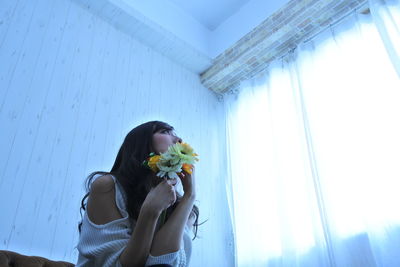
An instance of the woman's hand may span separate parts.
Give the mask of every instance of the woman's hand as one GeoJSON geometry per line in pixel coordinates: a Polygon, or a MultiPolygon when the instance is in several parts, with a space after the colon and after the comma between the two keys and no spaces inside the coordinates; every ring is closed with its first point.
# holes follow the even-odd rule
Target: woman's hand
{"type": "Polygon", "coordinates": [[[195,169],[194,165],[191,165],[191,167],[192,173],[190,174],[187,172],[183,170],[184,171],[177,176],[179,176],[183,187],[184,193],[184,197],[195,198],[196,193],[195,186],[195,169]]]}
{"type": "Polygon", "coordinates": [[[163,181],[159,183],[156,187],[152,188],[148,194],[145,199],[142,207],[150,211],[155,212],[159,215],[162,211],[166,209],[170,206],[175,203],[176,199],[176,192],[174,186],[176,183],[176,181],[164,179],[163,181]]]}
{"type": "MultiPolygon", "coordinates": [[[[148,193],[144,201],[137,220],[131,237],[126,247],[120,256],[119,260],[122,266],[144,266],[149,255],[156,231],[157,222],[162,211],[172,205],[176,200],[176,195],[174,185],[176,183],[176,179],[167,181],[167,179],[164,179],[148,193]]],[[[165,241],[169,243],[169,240],[165,241]]]]}
{"type": "Polygon", "coordinates": [[[193,226],[193,220],[196,217],[189,219],[195,200],[195,179],[194,167],[191,165],[191,174],[185,171],[184,171],[178,175],[181,181],[184,192],[184,194],[182,198],[163,226],[157,232],[154,237],[150,253],[154,256],[164,255],[170,253],[178,251],[180,249],[185,227],[188,221],[191,221],[193,226]]]}

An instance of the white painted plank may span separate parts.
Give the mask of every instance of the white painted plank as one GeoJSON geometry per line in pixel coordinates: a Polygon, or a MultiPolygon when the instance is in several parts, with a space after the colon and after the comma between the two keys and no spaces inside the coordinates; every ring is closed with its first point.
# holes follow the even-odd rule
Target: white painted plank
{"type": "Polygon", "coordinates": [[[48,94],[43,109],[41,124],[38,130],[38,135],[37,150],[42,149],[42,155],[35,155],[42,158],[35,170],[43,180],[43,186],[40,191],[42,196],[34,223],[40,230],[36,230],[33,236],[30,240],[30,251],[35,252],[40,255],[47,252],[50,248],[51,244],[48,240],[50,239],[47,227],[53,225],[54,216],[52,208],[57,198],[58,188],[59,184],[57,178],[61,179],[63,176],[58,173],[56,169],[57,164],[62,164],[63,157],[58,155],[61,138],[58,132],[63,130],[63,122],[61,116],[65,111],[66,103],[62,102],[71,95],[68,86],[72,72],[74,55],[75,51],[74,49],[76,32],[80,27],[76,22],[77,14],[69,11],[71,4],[69,1],[61,0],[54,23],[57,30],[61,32],[61,37],[58,41],[59,46],[54,56],[55,63],[52,67],[51,74],[47,82],[48,94]],[[47,228],[43,228],[44,224],[47,228]]]}
{"type": "MultiPolygon", "coordinates": [[[[10,0],[2,0],[0,7],[0,43],[1,45],[4,41],[7,35],[7,33],[10,28],[10,23],[15,14],[15,13],[18,8],[18,2],[20,1],[10,0]]],[[[0,44],[0,48],[1,50],[1,46],[0,44]]]]}
{"type": "MultiPolygon", "coordinates": [[[[30,182],[30,186],[26,195],[36,195],[35,203],[29,203],[29,199],[25,199],[25,213],[19,213],[16,220],[24,230],[25,234],[17,235],[10,241],[16,245],[23,243],[27,253],[35,255],[41,255],[43,248],[39,247],[38,250],[32,247],[32,243],[34,236],[41,236],[41,225],[37,224],[42,204],[46,201],[46,176],[51,155],[51,144],[55,134],[52,127],[49,123],[55,123],[51,120],[51,116],[48,105],[49,99],[55,100],[53,96],[55,92],[51,85],[57,60],[58,53],[63,42],[62,41],[64,31],[61,30],[65,25],[70,5],[68,1],[61,0],[52,1],[55,6],[49,17],[47,34],[44,38],[45,48],[43,52],[41,50],[39,68],[41,72],[35,75],[34,86],[44,92],[41,95],[42,99],[38,99],[34,101],[37,106],[40,106],[40,110],[34,115],[38,118],[34,132],[35,136],[35,141],[32,147],[31,161],[27,168],[27,173],[33,178],[30,182]],[[26,216],[32,218],[28,225],[21,224],[26,216]]],[[[45,216],[46,223],[48,217],[45,216]]]]}
{"type": "Polygon", "coordinates": [[[97,90],[100,67],[103,61],[103,56],[105,52],[103,44],[104,38],[104,34],[107,35],[107,31],[104,31],[104,27],[94,26],[99,23],[98,18],[92,17],[89,26],[94,35],[91,37],[93,44],[89,53],[90,59],[84,87],[85,93],[82,98],[83,105],[80,106],[79,118],[77,127],[76,140],[73,153],[75,156],[72,158],[70,166],[71,180],[72,182],[70,186],[74,191],[73,201],[63,201],[63,208],[60,210],[69,210],[76,213],[70,218],[62,218],[68,220],[71,225],[67,227],[74,232],[67,239],[65,243],[58,241],[60,246],[64,245],[66,254],[64,255],[63,260],[72,261],[77,258],[78,254],[76,247],[79,238],[77,227],[81,219],[79,212],[80,202],[85,193],[83,187],[85,179],[91,171],[87,169],[87,158],[90,142],[90,137],[92,129],[92,119],[95,114],[95,106],[98,96],[98,90],[97,90]]]}
{"type": "Polygon", "coordinates": [[[0,146],[5,153],[0,154],[0,187],[3,180],[6,165],[9,160],[9,151],[11,146],[14,141],[14,136],[13,131],[17,125],[19,120],[18,107],[23,105],[24,98],[17,98],[18,94],[23,88],[12,88],[10,84],[14,79],[18,80],[19,77],[14,75],[17,64],[21,59],[26,47],[25,43],[27,32],[31,24],[30,23],[36,1],[33,1],[26,5],[21,4],[21,6],[17,5],[18,12],[14,14],[9,24],[13,25],[13,26],[4,37],[4,42],[0,44],[0,57],[1,61],[0,68],[0,125],[8,125],[1,130],[0,146]],[[9,97],[9,91],[11,92],[9,97]]]}
{"type": "Polygon", "coordinates": [[[104,44],[108,37],[110,29],[109,27],[104,27],[103,23],[96,18],[92,27],[94,32],[95,44],[93,48],[92,55],[91,65],[88,70],[88,79],[87,88],[89,96],[87,104],[87,113],[82,119],[83,123],[87,124],[88,128],[83,133],[83,139],[85,144],[83,148],[83,157],[84,155],[83,168],[81,174],[81,189],[83,188],[84,180],[93,170],[89,162],[89,155],[92,143],[92,136],[95,135],[95,130],[94,119],[97,113],[97,105],[100,96],[99,83],[103,74],[102,70],[106,53],[106,48],[104,44]]]}
{"type": "MultiPolygon", "coordinates": [[[[96,87],[99,93],[95,107],[95,113],[92,122],[93,128],[90,140],[90,147],[87,161],[89,172],[98,171],[105,171],[109,170],[110,166],[105,166],[103,162],[104,154],[109,151],[105,151],[105,142],[108,129],[106,129],[108,122],[108,115],[111,108],[109,101],[112,91],[110,85],[112,76],[110,75],[115,67],[115,44],[117,37],[117,32],[113,30],[109,30],[109,34],[103,42],[102,44],[105,48],[104,60],[100,70],[100,76],[96,87]]],[[[107,25],[106,27],[111,27],[107,25]]]]}
{"type": "MultiPolygon", "coordinates": [[[[31,182],[31,195],[37,195],[33,208],[27,209],[27,215],[34,214],[26,229],[24,235],[14,239],[15,246],[24,242],[27,249],[27,253],[33,253],[33,255],[41,255],[34,248],[32,251],[32,242],[35,236],[40,236],[42,226],[47,224],[48,216],[44,216],[45,223],[38,225],[37,223],[40,216],[40,212],[43,202],[46,202],[46,179],[49,166],[49,162],[51,159],[51,145],[55,136],[54,127],[56,118],[53,110],[50,110],[49,104],[57,98],[53,95],[57,94],[52,85],[54,76],[55,64],[59,64],[60,60],[58,54],[61,46],[65,44],[65,39],[63,43],[64,28],[69,9],[69,2],[62,0],[54,1],[55,7],[50,16],[48,33],[44,40],[46,49],[42,53],[40,57],[40,68],[42,72],[35,76],[35,80],[33,84],[45,92],[44,98],[36,104],[42,106],[37,114],[38,120],[34,133],[36,139],[32,149],[31,163],[27,168],[27,173],[34,178],[31,182]]],[[[21,212],[17,221],[23,221],[25,214],[21,212]]],[[[43,247],[38,247],[39,251],[43,251],[43,247]]]]}
{"type": "Polygon", "coordinates": [[[16,7],[17,12],[13,13],[11,18],[6,21],[5,27],[7,27],[6,31],[3,35],[2,39],[0,39],[0,58],[2,62],[0,65],[0,84],[2,85],[0,88],[0,113],[2,112],[4,104],[8,94],[9,89],[9,85],[14,76],[15,69],[17,66],[18,61],[20,61],[24,53],[23,47],[24,47],[27,35],[31,26],[32,17],[35,11],[37,0],[33,0],[25,4],[23,1],[19,1],[16,7]]]}
{"type": "Polygon", "coordinates": [[[70,148],[68,160],[65,166],[65,179],[62,188],[62,194],[58,204],[58,212],[55,216],[56,220],[56,227],[53,234],[53,238],[51,246],[50,255],[55,258],[68,259],[67,255],[72,253],[73,246],[71,245],[77,232],[78,221],[70,219],[76,218],[79,213],[79,206],[80,200],[83,195],[79,194],[76,189],[81,185],[84,178],[82,170],[84,159],[84,154],[82,150],[84,143],[84,135],[81,130],[89,130],[87,123],[88,119],[85,115],[82,122],[82,110],[85,112],[87,103],[95,103],[87,97],[93,98],[95,93],[96,87],[92,87],[90,91],[86,88],[88,77],[89,67],[94,67],[90,61],[94,59],[91,53],[94,46],[99,44],[101,40],[94,37],[96,33],[101,39],[101,34],[92,30],[93,20],[84,9],[79,19],[81,30],[77,39],[78,41],[76,45],[79,50],[75,63],[77,76],[72,82],[70,88],[79,87],[78,95],[72,99],[72,105],[75,105],[75,109],[72,128],[73,132],[69,136],[72,141],[70,148]]]}
{"type": "Polygon", "coordinates": [[[113,80],[111,87],[113,91],[110,103],[111,109],[109,113],[107,138],[105,144],[105,149],[109,153],[105,153],[103,161],[104,166],[109,166],[107,170],[111,170],[112,167],[119,149],[123,141],[122,135],[124,131],[124,126],[122,126],[125,95],[126,91],[125,86],[129,74],[127,73],[129,56],[129,40],[127,36],[122,34],[119,38],[118,43],[117,63],[113,80]]]}
{"type": "MultiPolygon", "coordinates": [[[[59,50],[59,58],[61,58],[61,64],[55,66],[54,87],[52,89],[63,93],[56,96],[58,105],[55,110],[57,115],[54,129],[52,130],[55,134],[49,162],[48,171],[46,175],[46,188],[44,193],[48,202],[42,204],[41,209],[43,216],[39,221],[47,218],[49,223],[47,223],[46,232],[43,231],[40,239],[42,248],[50,252],[48,257],[57,259],[59,255],[52,255],[51,250],[55,235],[55,230],[58,226],[58,216],[60,208],[60,202],[63,196],[67,179],[67,169],[71,155],[70,152],[74,142],[74,127],[78,106],[79,104],[74,101],[80,95],[80,87],[77,87],[74,81],[79,78],[81,67],[85,65],[80,59],[79,47],[77,47],[75,38],[79,39],[85,27],[81,27],[79,18],[82,15],[83,9],[71,9],[68,19],[68,22],[65,28],[67,34],[63,37],[69,42],[59,50]],[[61,76],[66,75],[67,79],[61,76]]],[[[37,241],[35,239],[32,247],[36,249],[41,248],[36,245],[37,241]]],[[[69,212],[64,212],[67,217],[69,212]]]]}
{"type": "MultiPolygon", "coordinates": [[[[9,212],[13,213],[8,218],[0,221],[7,226],[1,225],[0,229],[4,229],[2,238],[5,245],[8,246],[10,239],[13,234],[16,227],[15,220],[16,216],[16,212],[21,206],[21,196],[25,186],[27,176],[26,167],[30,160],[31,152],[31,148],[34,138],[33,132],[34,124],[37,118],[33,118],[29,106],[32,101],[32,96],[37,96],[34,91],[37,88],[32,88],[32,83],[34,79],[34,74],[37,70],[38,56],[43,46],[42,40],[37,38],[45,33],[46,28],[36,22],[42,14],[35,13],[30,21],[31,25],[30,30],[27,34],[25,43],[21,50],[23,54],[15,70],[14,76],[11,81],[8,98],[0,115],[11,114],[16,114],[12,120],[4,116],[0,116],[0,121],[8,126],[1,133],[5,134],[5,138],[1,138],[1,145],[4,150],[7,157],[2,156],[1,160],[5,165],[0,182],[0,199],[2,203],[4,198],[8,193],[13,197],[10,199],[11,204],[4,208],[9,212]],[[8,144],[3,142],[9,141],[8,144]]],[[[37,5],[45,15],[51,13],[51,7],[46,0],[40,0],[37,5]]]]}
{"type": "Polygon", "coordinates": [[[115,132],[119,129],[115,129],[113,121],[118,119],[116,111],[118,110],[115,101],[118,97],[118,93],[117,82],[120,78],[120,69],[119,67],[120,63],[119,59],[120,53],[120,34],[112,37],[110,44],[110,49],[112,52],[112,59],[109,64],[109,66],[114,66],[107,71],[110,75],[106,81],[105,80],[106,90],[105,100],[104,102],[107,107],[107,112],[103,118],[103,126],[102,128],[105,133],[103,147],[103,151],[101,155],[101,164],[106,171],[111,170],[113,162],[113,158],[116,154],[118,148],[111,147],[111,143],[115,143],[115,132]]]}
{"type": "Polygon", "coordinates": [[[129,93],[132,89],[134,87],[134,83],[137,79],[137,71],[134,67],[139,65],[135,64],[132,64],[132,59],[134,55],[134,50],[132,47],[132,39],[125,34],[123,41],[123,46],[125,46],[123,55],[125,56],[124,74],[124,78],[122,84],[121,83],[122,89],[123,98],[122,111],[122,116],[119,134],[118,141],[119,139],[119,146],[121,146],[125,137],[131,129],[130,121],[127,113],[127,109],[131,106],[131,102],[129,100],[129,93]]]}
{"type": "MultiPolygon", "coordinates": [[[[21,116],[21,121],[24,126],[16,131],[16,144],[21,144],[23,151],[19,149],[12,150],[17,156],[22,153],[27,155],[24,161],[19,162],[22,167],[21,176],[13,176],[12,179],[25,179],[22,186],[20,195],[15,194],[18,204],[13,222],[15,229],[10,234],[8,242],[25,250],[30,246],[26,241],[26,233],[33,235],[33,230],[31,222],[25,220],[26,216],[30,218],[34,218],[38,203],[41,195],[34,192],[39,192],[43,181],[38,177],[32,176],[31,173],[35,173],[35,167],[38,159],[36,143],[38,137],[37,132],[41,119],[41,115],[46,97],[47,93],[46,84],[51,72],[48,66],[54,55],[56,50],[55,46],[49,46],[50,42],[54,36],[51,20],[51,16],[58,7],[53,5],[60,1],[53,1],[51,5],[48,5],[46,0],[38,13],[32,21],[40,30],[33,31],[32,39],[38,36],[43,36],[39,51],[31,50],[32,55],[37,52],[35,67],[32,71],[32,80],[28,88],[25,88],[27,96],[26,105],[21,116]],[[45,18],[49,21],[42,22],[45,18]]],[[[27,40],[30,44],[34,41],[27,40]]],[[[43,153],[40,149],[39,156],[43,153]]]]}

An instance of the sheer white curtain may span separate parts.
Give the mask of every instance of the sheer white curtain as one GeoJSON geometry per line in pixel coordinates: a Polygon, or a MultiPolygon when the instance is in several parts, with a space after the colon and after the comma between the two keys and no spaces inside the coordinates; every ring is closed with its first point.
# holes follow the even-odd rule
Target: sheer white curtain
{"type": "Polygon", "coordinates": [[[397,72],[400,77],[400,4],[399,0],[369,0],[370,9],[374,20],[374,22],[385,45],[387,51],[397,72]]]}
{"type": "Polygon", "coordinates": [[[396,44],[399,24],[389,18],[399,10],[398,1],[393,1],[389,4],[378,1],[371,5],[374,16],[355,14],[298,48],[294,54],[272,64],[267,72],[242,84],[239,93],[226,96],[227,140],[231,182],[232,212],[234,217],[237,261],[237,266],[358,266],[362,267],[379,266],[400,266],[400,149],[400,80],[396,71],[399,61],[392,55],[399,55],[396,44]],[[385,35],[380,32],[389,21],[385,35]],[[375,23],[378,14],[381,21],[379,26],[375,23]],[[374,8],[381,9],[378,13],[374,8]]]}

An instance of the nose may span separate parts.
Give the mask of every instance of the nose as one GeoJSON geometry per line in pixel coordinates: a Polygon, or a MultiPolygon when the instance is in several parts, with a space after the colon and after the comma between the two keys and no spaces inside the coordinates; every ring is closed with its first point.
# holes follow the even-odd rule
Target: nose
{"type": "Polygon", "coordinates": [[[175,143],[182,143],[182,139],[180,137],[176,136],[175,137],[175,143]]]}

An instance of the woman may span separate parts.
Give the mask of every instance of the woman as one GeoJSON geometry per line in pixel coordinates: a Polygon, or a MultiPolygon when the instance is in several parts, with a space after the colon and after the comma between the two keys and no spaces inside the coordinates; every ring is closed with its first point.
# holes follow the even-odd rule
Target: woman
{"type": "Polygon", "coordinates": [[[159,178],[142,164],[152,152],[159,154],[165,152],[169,146],[182,141],[179,137],[175,135],[173,127],[163,122],[153,121],[143,124],[131,130],[125,138],[110,172],[95,172],[89,175],[87,182],[88,192],[83,199],[81,209],[86,210],[79,228],[80,236],[78,246],[79,256],[77,266],[170,266],[188,266],[191,252],[191,239],[188,232],[194,226],[195,236],[197,232],[198,209],[194,204],[196,192],[194,180],[194,168],[192,174],[184,172],[179,176],[183,187],[184,195],[180,196],[175,189],[176,180],[164,179],[159,178]],[[167,218],[164,224],[160,225],[159,219],[161,212],[167,208],[167,218]]]}

